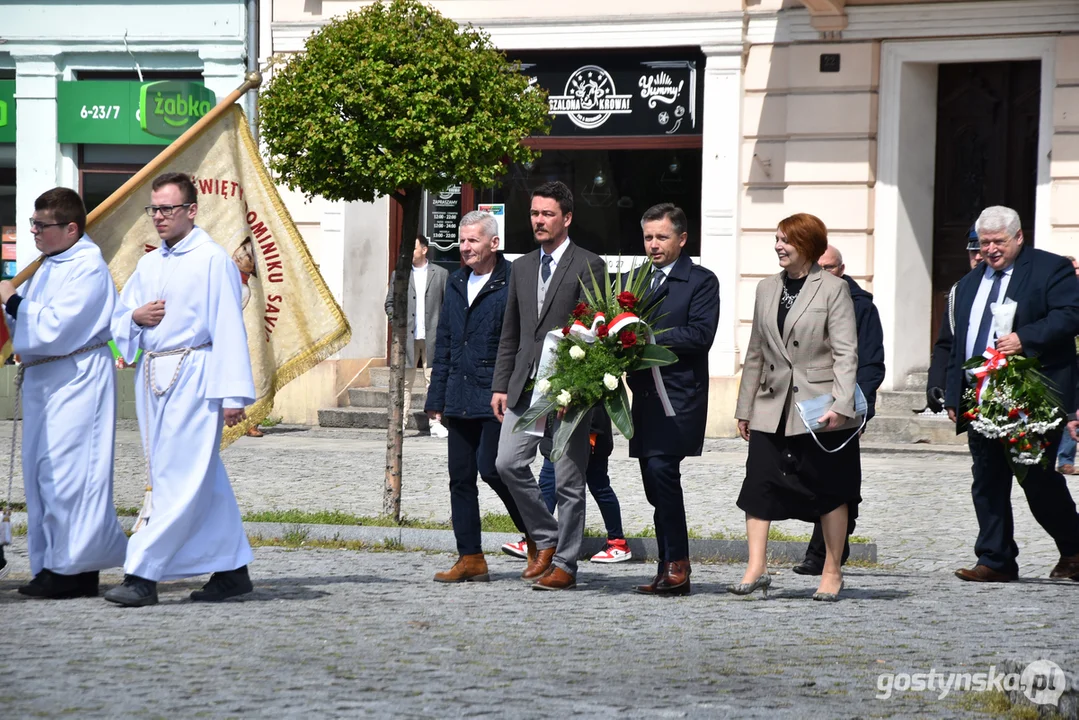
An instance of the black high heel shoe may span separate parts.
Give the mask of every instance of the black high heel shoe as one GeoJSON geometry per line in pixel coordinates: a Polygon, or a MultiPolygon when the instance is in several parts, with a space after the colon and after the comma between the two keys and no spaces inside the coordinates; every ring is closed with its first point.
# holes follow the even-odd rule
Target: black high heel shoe
{"type": "Polygon", "coordinates": [[[762,595],[765,600],[768,598],[768,590],[772,582],[772,578],[767,570],[755,580],[749,583],[741,583],[729,585],[726,592],[736,595],[743,596],[750,595],[758,589],[762,589],[762,595]]]}

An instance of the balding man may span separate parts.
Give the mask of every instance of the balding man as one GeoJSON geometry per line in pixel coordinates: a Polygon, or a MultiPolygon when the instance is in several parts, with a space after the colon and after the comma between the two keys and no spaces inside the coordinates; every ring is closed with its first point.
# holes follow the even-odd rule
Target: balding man
{"type": "MultiPolygon", "coordinates": [[[[824,270],[847,282],[854,305],[858,335],[858,359],[857,382],[867,400],[867,421],[875,415],[875,393],[884,379],[885,369],[882,326],[871,294],[863,289],[851,278],[845,274],[845,266],[840,250],[828,244],[827,250],[818,261],[824,270]]],[[[803,562],[792,569],[795,573],[805,575],[820,575],[824,564],[825,547],[820,521],[814,523],[814,531],[803,562]]],[[[849,513],[848,536],[854,532],[856,512],[849,513]]],[[[849,555],[849,540],[845,546],[841,561],[846,562],[849,555]]]]}

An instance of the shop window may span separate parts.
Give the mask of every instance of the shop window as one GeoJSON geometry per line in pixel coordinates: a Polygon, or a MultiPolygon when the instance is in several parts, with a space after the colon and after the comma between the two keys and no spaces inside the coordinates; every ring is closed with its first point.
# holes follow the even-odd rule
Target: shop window
{"type": "Polygon", "coordinates": [[[685,210],[689,224],[686,251],[692,256],[700,256],[701,179],[701,149],[665,149],[597,149],[545,150],[531,166],[514,165],[499,188],[476,190],[477,203],[505,203],[506,227],[503,248],[508,254],[524,254],[536,248],[530,225],[531,191],[546,181],[560,180],[573,190],[575,205],[569,236],[577,245],[604,256],[639,256],[644,254],[640,220],[645,210],[658,203],[671,202],[685,210]]]}

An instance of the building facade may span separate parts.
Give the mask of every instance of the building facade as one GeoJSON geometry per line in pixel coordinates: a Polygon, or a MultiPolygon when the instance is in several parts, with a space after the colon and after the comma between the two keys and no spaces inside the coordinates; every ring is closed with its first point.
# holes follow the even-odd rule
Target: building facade
{"type": "Polygon", "coordinates": [[[57,185],[79,189],[91,210],[159,152],[217,100],[236,89],[244,80],[248,51],[248,4],[243,0],[216,0],[209,2],[154,3],[145,1],[64,4],[61,9],[45,3],[11,2],[0,4],[0,220],[6,240],[14,238],[15,253],[5,241],[6,278],[13,265],[23,266],[38,255],[28,225],[36,196],[57,185]]]}
{"type": "MultiPolygon", "coordinates": [[[[917,386],[941,315],[946,289],[965,272],[965,233],[983,206],[1006,203],[1021,212],[1025,236],[1040,249],[1079,255],[1079,4],[1071,0],[983,0],[979,2],[844,0],[673,0],[665,4],[604,0],[589,4],[552,0],[540,6],[508,1],[445,0],[432,3],[452,19],[480,26],[552,96],[553,136],[536,140],[545,155],[532,167],[513,167],[501,189],[455,188],[429,199],[426,228],[451,262],[455,218],[485,203],[504,212],[506,249],[512,254],[530,249],[524,199],[530,187],[554,176],[568,181],[578,199],[574,239],[612,261],[634,255],[635,220],[650,203],[668,199],[683,206],[692,216],[690,253],[720,277],[721,326],[711,353],[710,435],[731,435],[741,361],[748,340],[756,282],[777,270],[772,241],[777,221],[797,211],[818,214],[830,228],[830,240],[843,251],[848,273],[875,295],[885,332],[888,391],[917,386]],[[608,100],[602,107],[575,105],[573,88],[600,86],[608,100]]],[[[334,403],[361,368],[386,356],[386,328],[382,300],[392,254],[394,213],[388,201],[363,206],[293,200],[289,204],[353,326],[355,340],[303,390],[308,403],[334,403]]],[[[265,54],[302,52],[304,39],[329,18],[364,5],[340,0],[275,0],[261,13],[265,54]]],[[[312,416],[297,403],[287,414],[312,416]]]]}

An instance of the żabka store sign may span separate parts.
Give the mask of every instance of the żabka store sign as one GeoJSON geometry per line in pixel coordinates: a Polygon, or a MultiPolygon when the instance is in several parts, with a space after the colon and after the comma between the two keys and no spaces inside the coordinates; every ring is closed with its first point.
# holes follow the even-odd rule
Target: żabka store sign
{"type": "Polygon", "coordinates": [[[699,69],[703,69],[703,57],[689,52],[684,58],[646,58],[625,54],[586,55],[554,54],[522,61],[522,71],[528,75],[531,83],[548,91],[550,113],[553,117],[552,135],[689,135],[701,133],[702,98],[699,69]]]}

